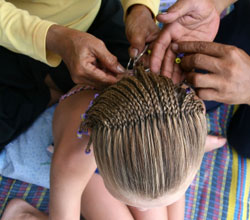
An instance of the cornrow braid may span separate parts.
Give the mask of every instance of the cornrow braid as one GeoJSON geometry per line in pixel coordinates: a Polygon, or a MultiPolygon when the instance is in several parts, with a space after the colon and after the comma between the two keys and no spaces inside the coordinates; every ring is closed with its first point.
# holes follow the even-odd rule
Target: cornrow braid
{"type": "Polygon", "coordinates": [[[156,75],[150,72],[147,73],[142,66],[138,66],[134,76],[125,77],[117,83],[104,90],[93,102],[92,106],[87,110],[85,119],[81,125],[82,128],[91,130],[91,136],[89,144],[93,141],[93,147],[97,165],[105,183],[125,194],[134,195],[140,198],[155,199],[178,188],[185,180],[189,173],[197,170],[201,162],[204,152],[204,147],[206,135],[206,118],[204,112],[204,108],[201,100],[195,99],[193,91],[187,93],[185,89],[173,84],[171,80],[165,77],[156,75]]]}

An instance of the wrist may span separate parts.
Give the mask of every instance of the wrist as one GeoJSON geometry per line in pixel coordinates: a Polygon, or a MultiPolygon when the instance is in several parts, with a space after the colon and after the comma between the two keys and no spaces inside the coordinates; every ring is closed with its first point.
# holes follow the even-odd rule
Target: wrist
{"type": "Polygon", "coordinates": [[[126,17],[131,14],[140,15],[143,13],[147,15],[153,19],[155,19],[155,17],[153,13],[147,6],[140,4],[136,4],[131,6],[130,6],[127,11],[126,16],[126,17]]]}
{"type": "Polygon", "coordinates": [[[46,40],[46,50],[50,51],[57,54],[61,56],[61,50],[62,50],[61,46],[64,45],[65,35],[65,30],[66,28],[62,26],[54,24],[49,29],[47,33],[46,40]]]}
{"type": "Polygon", "coordinates": [[[219,1],[217,0],[213,0],[215,5],[215,7],[219,14],[221,14],[223,11],[224,10],[232,4],[236,2],[237,1],[239,0],[223,0],[219,1]]]}

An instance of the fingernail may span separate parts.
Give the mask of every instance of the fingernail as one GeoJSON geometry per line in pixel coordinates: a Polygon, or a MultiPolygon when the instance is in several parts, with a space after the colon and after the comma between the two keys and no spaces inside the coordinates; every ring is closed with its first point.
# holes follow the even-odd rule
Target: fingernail
{"type": "Polygon", "coordinates": [[[125,69],[122,65],[118,64],[117,66],[117,70],[122,73],[126,72],[125,71],[125,69]]]}
{"type": "Polygon", "coordinates": [[[131,53],[132,57],[136,57],[138,54],[138,49],[134,48],[132,50],[131,48],[131,53]]]}
{"type": "Polygon", "coordinates": [[[165,15],[169,13],[166,11],[164,12],[159,13],[159,15],[165,15]]]}
{"type": "Polygon", "coordinates": [[[171,46],[174,51],[177,51],[178,49],[178,44],[174,43],[172,43],[172,46],[171,46]]]}

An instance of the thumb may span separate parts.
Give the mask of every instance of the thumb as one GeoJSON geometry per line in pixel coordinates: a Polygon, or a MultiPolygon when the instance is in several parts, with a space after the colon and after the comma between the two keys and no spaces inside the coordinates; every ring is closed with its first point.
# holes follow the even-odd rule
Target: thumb
{"type": "Polygon", "coordinates": [[[219,136],[207,135],[205,146],[205,152],[208,152],[214,150],[223,146],[226,142],[227,141],[226,138],[225,138],[221,136],[219,136]]]}
{"type": "Polygon", "coordinates": [[[159,22],[166,23],[171,23],[181,17],[185,15],[190,11],[192,10],[192,3],[191,5],[189,1],[184,1],[178,0],[177,2],[170,7],[169,7],[167,11],[157,15],[157,19],[159,22]]]}
{"type": "Polygon", "coordinates": [[[146,33],[142,32],[141,34],[134,34],[132,38],[131,36],[130,43],[131,45],[129,49],[129,53],[130,57],[134,57],[133,58],[139,55],[143,50],[145,46],[146,42],[146,33]]]}
{"type": "Polygon", "coordinates": [[[104,47],[97,50],[96,51],[96,57],[103,66],[112,72],[117,74],[121,74],[125,73],[125,68],[118,62],[117,57],[110,53],[105,46],[104,47]]]}

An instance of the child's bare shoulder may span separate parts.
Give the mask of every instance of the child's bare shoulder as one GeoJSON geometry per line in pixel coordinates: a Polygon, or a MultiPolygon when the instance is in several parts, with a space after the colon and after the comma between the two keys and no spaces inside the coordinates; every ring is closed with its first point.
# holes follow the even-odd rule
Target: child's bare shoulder
{"type": "Polygon", "coordinates": [[[95,90],[86,88],[80,85],[77,85],[64,95],[62,97],[56,109],[56,110],[55,114],[58,114],[62,112],[68,114],[74,114],[81,110],[81,112],[84,112],[87,107],[88,106],[90,101],[92,100],[94,95],[96,92],[95,90]]]}
{"type": "Polygon", "coordinates": [[[74,92],[77,90],[72,89],[71,92],[67,93],[67,94],[71,94],[66,96],[59,103],[54,113],[53,122],[53,130],[54,136],[57,136],[58,132],[60,134],[64,134],[65,132],[69,132],[69,128],[71,128],[75,130],[79,127],[81,120],[80,116],[86,111],[88,107],[90,102],[93,98],[96,93],[96,91],[91,89],[85,89],[79,90],[80,87],[74,87],[80,91],[74,92]]]}

